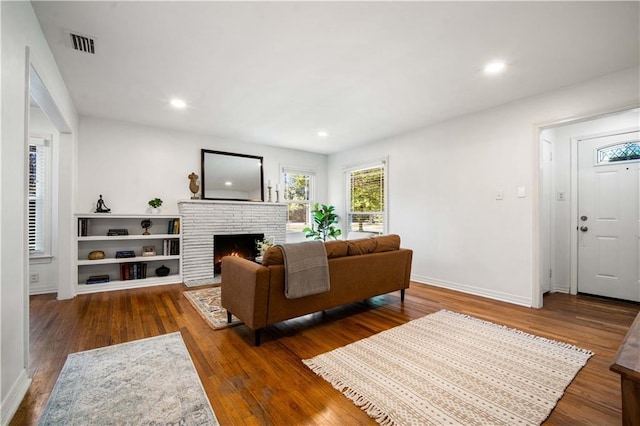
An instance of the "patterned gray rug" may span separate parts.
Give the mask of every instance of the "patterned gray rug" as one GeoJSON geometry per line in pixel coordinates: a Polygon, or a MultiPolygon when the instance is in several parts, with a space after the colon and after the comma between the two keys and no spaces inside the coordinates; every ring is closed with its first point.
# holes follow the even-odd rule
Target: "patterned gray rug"
{"type": "Polygon", "coordinates": [[[72,354],[68,356],[40,419],[39,425],[80,425],[95,424],[106,425],[218,425],[217,421],[180,333],[169,334],[72,354]]]}
{"type": "Polygon", "coordinates": [[[593,354],[589,351],[567,344],[539,337],[458,313],[443,310],[324,354],[302,361],[313,371],[329,382],[379,423],[386,425],[441,424],[486,425],[523,425],[540,424],[545,420],[575,376],[593,354]]]}

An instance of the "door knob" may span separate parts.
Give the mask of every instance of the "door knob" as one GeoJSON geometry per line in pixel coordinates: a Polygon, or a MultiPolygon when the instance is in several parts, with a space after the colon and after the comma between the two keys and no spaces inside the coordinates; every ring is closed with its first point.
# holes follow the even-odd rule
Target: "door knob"
{"type": "Polygon", "coordinates": [[[580,229],[583,233],[584,232],[588,231],[588,227],[586,226],[581,226],[580,229]]]}

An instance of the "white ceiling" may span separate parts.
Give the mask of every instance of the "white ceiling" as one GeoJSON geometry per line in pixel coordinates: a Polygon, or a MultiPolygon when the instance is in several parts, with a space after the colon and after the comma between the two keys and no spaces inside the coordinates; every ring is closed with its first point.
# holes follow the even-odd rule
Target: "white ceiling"
{"type": "Polygon", "coordinates": [[[580,82],[640,64],[639,2],[179,2],[62,2],[31,2],[79,113],[217,136],[239,141],[266,144],[323,153],[329,153],[393,136],[444,120],[580,82]],[[70,49],[69,30],[96,38],[95,56],[70,49]],[[483,75],[482,67],[493,59],[503,59],[509,64],[506,74],[490,78],[483,75]],[[189,108],[178,111],[167,105],[172,96],[184,99],[189,108]],[[320,128],[329,132],[329,138],[319,139],[316,134],[320,128]]]}

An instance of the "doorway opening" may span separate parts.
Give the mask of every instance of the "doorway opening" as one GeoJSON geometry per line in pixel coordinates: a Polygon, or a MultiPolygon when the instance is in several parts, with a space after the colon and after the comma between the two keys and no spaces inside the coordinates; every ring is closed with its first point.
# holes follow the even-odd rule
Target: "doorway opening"
{"type": "Polygon", "coordinates": [[[640,300],[639,200],[640,160],[622,156],[625,146],[637,139],[640,120],[640,107],[587,120],[549,127],[540,132],[540,291],[544,293],[547,278],[550,292],[585,293],[630,300],[640,300]],[[604,158],[614,149],[618,149],[619,160],[598,164],[597,156],[604,158]],[[546,143],[550,145],[550,166],[546,176],[542,156],[546,143]],[[591,284],[593,280],[599,281],[598,290],[594,290],[591,284]],[[544,180],[550,176],[550,183],[544,180]]]}

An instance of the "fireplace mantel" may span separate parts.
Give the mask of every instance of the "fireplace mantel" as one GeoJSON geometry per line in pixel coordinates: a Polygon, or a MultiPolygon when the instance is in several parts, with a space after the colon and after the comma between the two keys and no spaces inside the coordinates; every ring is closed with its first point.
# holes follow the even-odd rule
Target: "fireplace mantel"
{"type": "Polygon", "coordinates": [[[213,247],[213,236],[217,234],[245,234],[262,233],[267,237],[273,237],[276,244],[283,244],[286,240],[287,204],[281,203],[204,200],[179,200],[178,205],[179,211],[182,216],[181,230],[183,239],[182,250],[183,263],[182,270],[184,283],[188,286],[197,286],[215,283],[214,276],[213,247]]]}

